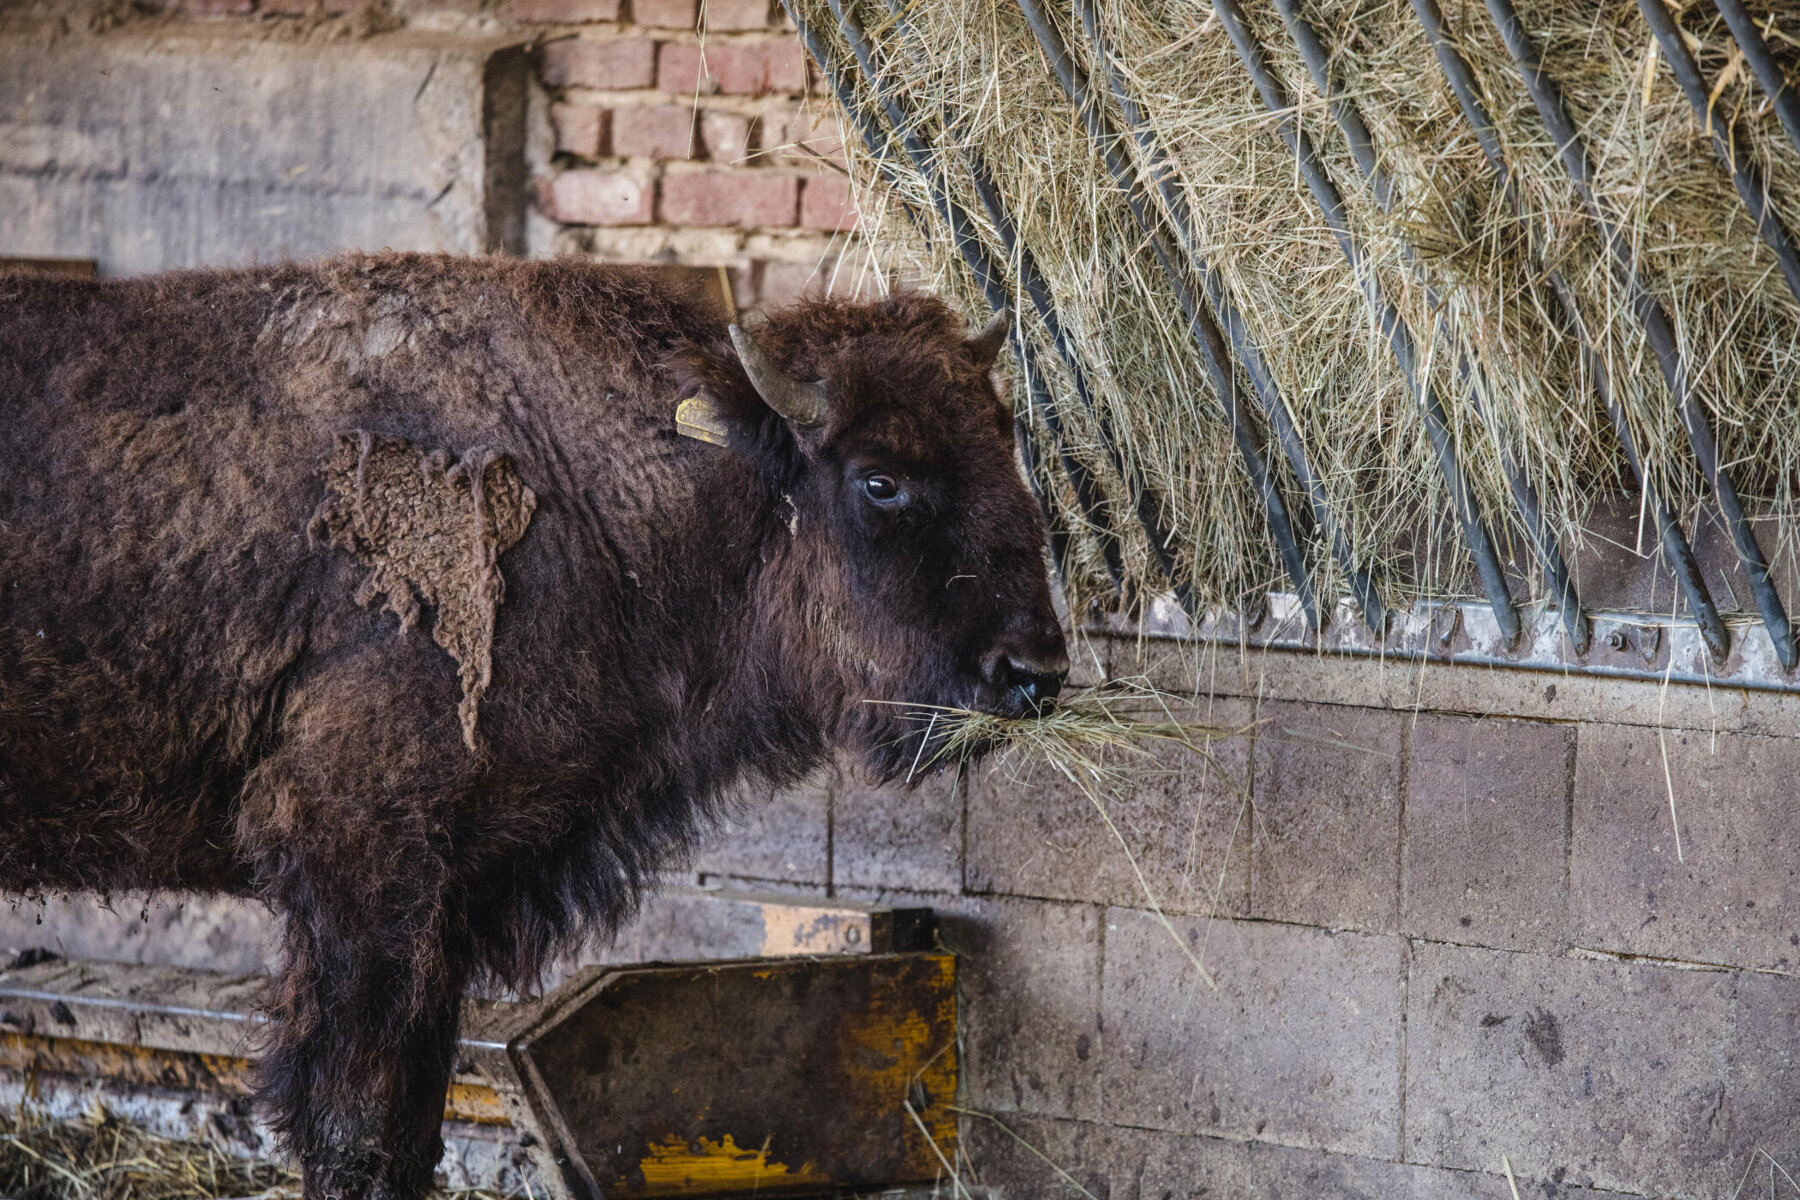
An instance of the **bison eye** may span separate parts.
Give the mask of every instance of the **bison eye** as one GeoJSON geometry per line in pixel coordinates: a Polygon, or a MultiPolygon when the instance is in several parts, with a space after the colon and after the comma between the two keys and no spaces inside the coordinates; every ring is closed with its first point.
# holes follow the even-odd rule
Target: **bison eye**
{"type": "Polygon", "coordinates": [[[864,478],[863,487],[870,500],[882,505],[891,505],[902,500],[903,496],[898,483],[890,476],[882,474],[874,474],[864,478]]]}

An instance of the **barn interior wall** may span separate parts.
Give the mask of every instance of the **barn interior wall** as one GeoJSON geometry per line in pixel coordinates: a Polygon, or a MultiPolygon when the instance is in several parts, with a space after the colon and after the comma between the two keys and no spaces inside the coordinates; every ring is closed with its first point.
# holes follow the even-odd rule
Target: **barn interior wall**
{"type": "MultiPolygon", "coordinates": [[[[1121,640],[1097,640],[1082,653],[1087,676],[1140,674],[1192,698],[1198,719],[1249,731],[1218,743],[1213,760],[1169,755],[1102,812],[1043,769],[1018,780],[998,766],[884,790],[842,774],[746,806],[685,872],[684,880],[933,905],[963,966],[966,1154],[973,1172],[1008,1197],[1076,1195],[1062,1171],[1095,1197],[1296,1196],[1508,1197],[1504,1160],[1523,1195],[1762,1196],[1800,1162],[1800,837],[1792,809],[1800,762],[1800,696],[1121,640]]],[[[790,32],[761,0],[707,0],[708,32],[695,33],[695,0],[510,0],[505,8],[188,0],[182,6],[14,7],[0,23],[0,254],[97,257],[103,274],[320,252],[339,246],[555,252],[727,268],[738,304],[778,304],[809,288],[863,286],[836,137],[790,32]]],[[[275,953],[270,917],[256,906],[179,896],[0,906],[0,947],[47,946],[80,956],[252,969],[275,953]]],[[[688,954],[705,940],[664,900],[594,958],[688,954]]]]}
{"type": "MultiPolygon", "coordinates": [[[[1088,673],[1144,674],[1193,700],[1186,717],[1242,733],[1215,743],[1211,758],[1168,751],[1100,809],[1050,772],[995,764],[902,787],[874,788],[845,772],[746,806],[674,880],[932,906],[943,944],[962,955],[964,1089],[967,1166],[1002,1197],[1079,1196],[1058,1170],[1098,1197],[1327,1196],[1507,1197],[1506,1163],[1526,1196],[1758,1197],[1800,1158],[1793,1098],[1800,1087],[1800,873],[1792,800],[1800,766],[1800,696],[1569,676],[1360,661],[1174,643],[1099,640],[1087,648],[1088,673]],[[1736,1191],[1747,1170],[1760,1190],[1736,1191]]],[[[50,945],[75,955],[246,968],[273,956],[271,919],[252,905],[169,897],[0,908],[0,946],[50,945]]],[[[714,948],[679,896],[654,901],[613,947],[588,947],[586,961],[683,957],[714,948]]]]}

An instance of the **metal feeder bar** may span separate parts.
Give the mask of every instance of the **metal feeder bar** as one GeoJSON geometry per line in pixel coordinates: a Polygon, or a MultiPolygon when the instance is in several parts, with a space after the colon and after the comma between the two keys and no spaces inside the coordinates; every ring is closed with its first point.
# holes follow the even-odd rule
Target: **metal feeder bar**
{"type": "MultiPolygon", "coordinates": [[[[1310,74],[1350,146],[1355,161],[1384,213],[1393,214],[1392,182],[1379,164],[1371,135],[1355,104],[1331,83],[1328,56],[1315,27],[1301,13],[1295,0],[1275,0],[1277,9],[1310,74]]],[[[1558,544],[1543,515],[1539,495],[1508,446],[1500,446],[1502,468],[1557,605],[1572,646],[1578,655],[1585,655],[1591,642],[1591,627],[1558,544]]],[[[1477,415],[1487,422],[1472,363],[1451,332],[1445,319],[1439,316],[1439,333],[1445,344],[1456,348],[1460,378],[1468,385],[1477,415]]],[[[1440,313],[1447,311],[1439,296],[1418,270],[1413,247],[1401,239],[1404,258],[1420,277],[1429,307],[1440,313]]]]}
{"type": "Polygon", "coordinates": [[[1800,257],[1792,238],[1769,203],[1766,187],[1755,165],[1724,132],[1725,119],[1714,120],[1708,92],[1696,64],[1663,0],[1639,0],[1639,5],[1669,65],[1701,124],[1707,131],[1722,162],[1729,168],[1736,189],[1756,224],[1757,232],[1774,253],[1792,294],[1800,301],[1800,257]]]}
{"type": "Polygon", "coordinates": [[[1661,305],[1636,271],[1630,251],[1594,192],[1587,148],[1568,114],[1559,86],[1544,70],[1510,0],[1484,1],[1556,146],[1563,165],[1612,258],[1615,277],[1626,290],[1675,402],[1685,431],[1704,476],[1713,489],[1738,556],[1782,667],[1791,671],[1797,661],[1793,631],[1728,470],[1720,465],[1714,434],[1689,389],[1677,339],[1661,305]]]}
{"type": "Polygon", "coordinates": [[[1788,82],[1782,69],[1775,61],[1766,41],[1739,0],[1715,0],[1715,6],[1727,25],[1733,38],[1770,100],[1796,151],[1800,153],[1800,96],[1788,82]]]}
{"type": "Polygon", "coordinates": [[[1212,0],[1239,57],[1294,155],[1297,165],[1349,265],[1359,277],[1376,319],[1423,414],[1425,427],[1494,615],[1506,645],[1516,644],[1522,626],[1490,536],[1461,472],[1441,401],[1419,369],[1417,349],[1410,332],[1382,288],[1374,269],[1363,264],[1361,251],[1352,237],[1339,193],[1322,168],[1309,137],[1297,124],[1284,92],[1267,67],[1260,45],[1255,41],[1235,0],[1212,0]]]}
{"type": "Polygon", "coordinates": [[[1356,563],[1353,551],[1331,509],[1323,481],[1313,467],[1281,392],[1220,275],[1205,259],[1195,234],[1192,214],[1154,131],[1144,122],[1142,113],[1115,64],[1091,0],[1077,0],[1076,5],[1095,58],[1129,129],[1149,163],[1149,175],[1155,180],[1168,216],[1211,303],[1251,381],[1254,390],[1286,459],[1306,492],[1318,525],[1325,531],[1334,557],[1345,574],[1368,628],[1380,639],[1387,626],[1387,610],[1369,571],[1356,563]]]}
{"type": "Polygon", "coordinates": [[[1321,619],[1316,595],[1286,509],[1255,438],[1237,405],[1235,369],[1216,324],[1194,297],[1178,267],[1174,251],[1144,203],[1142,190],[1119,147],[1119,139],[1087,92],[1060,37],[1035,0],[1017,0],[1022,11],[1061,84],[1085,122],[1090,136],[1175,292],[1202,356],[1248,473],[1259,499],[1310,629],[1320,629],[1321,619]]]}
{"type": "MultiPolygon", "coordinates": [[[[1595,348],[1573,292],[1559,270],[1550,269],[1545,272],[1564,324],[1564,332],[1577,338],[1584,365],[1623,448],[1628,463],[1650,509],[1664,553],[1669,560],[1711,656],[1722,661],[1730,651],[1730,635],[1719,616],[1689,542],[1673,513],[1644,473],[1629,424],[1612,391],[1605,363],[1595,348]]],[[[1462,112],[1515,211],[1524,213],[1497,131],[1479,96],[1471,70],[1450,41],[1436,0],[1410,0],[1462,112]]],[[[1541,268],[1542,249],[1534,240],[1532,254],[1541,268]]]]}

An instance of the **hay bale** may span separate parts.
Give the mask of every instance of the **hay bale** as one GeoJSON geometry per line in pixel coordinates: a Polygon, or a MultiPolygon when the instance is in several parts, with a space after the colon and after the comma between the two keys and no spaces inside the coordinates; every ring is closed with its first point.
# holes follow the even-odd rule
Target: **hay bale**
{"type": "MultiPolygon", "coordinates": [[[[1446,0],[1446,16],[1485,93],[1519,183],[1524,212],[1509,205],[1460,114],[1407,0],[1306,5],[1332,53],[1335,76],[1360,105],[1399,197],[1391,215],[1379,209],[1268,0],[1249,0],[1248,16],[1348,205],[1355,232],[1426,353],[1474,491],[1497,536],[1518,563],[1532,562],[1501,467],[1508,446],[1535,482],[1567,556],[1581,548],[1590,506],[1631,487],[1618,441],[1586,378],[1575,341],[1558,333],[1541,280],[1548,265],[1574,284],[1652,477],[1690,527],[1707,496],[1655,360],[1481,0],[1446,0]],[[1441,315],[1428,306],[1427,282],[1445,301],[1441,315]],[[1418,251],[1418,271],[1402,262],[1404,244],[1418,251]],[[1468,380],[1456,368],[1462,353],[1476,366],[1468,380]]],[[[1288,586],[1173,294],[1012,0],[943,0],[904,9],[927,54],[917,54],[884,11],[865,3],[860,14],[887,58],[886,80],[903,92],[990,248],[1005,258],[955,151],[964,142],[983,154],[1072,334],[1078,356],[1134,465],[1162,495],[1184,573],[1202,606],[1254,610],[1264,589],[1288,586]]],[[[1416,406],[1349,270],[1210,6],[1177,0],[1098,0],[1103,27],[1191,205],[1204,253],[1227,282],[1276,378],[1360,562],[1372,566],[1390,599],[1478,594],[1416,406]]],[[[1599,187],[1677,329],[1697,397],[1709,409],[1745,500],[1777,520],[1771,560],[1796,553],[1800,448],[1800,310],[1665,65],[1646,61],[1653,39],[1633,0],[1528,0],[1520,12],[1591,144],[1599,187]]],[[[905,161],[893,187],[861,145],[850,154],[868,234],[901,266],[980,312],[982,302],[933,209],[927,184],[905,161]],[[910,225],[903,207],[922,215],[928,243],[910,225]]],[[[1720,91],[1715,111],[1763,170],[1774,206],[1790,229],[1800,229],[1800,162],[1756,84],[1742,71],[1720,91]]],[[[1128,566],[1142,588],[1167,591],[1069,386],[1059,372],[1051,381],[1090,467],[1111,485],[1111,522],[1135,548],[1128,566]]],[[[1711,5],[1691,4],[1681,18],[1709,81],[1728,63],[1731,45],[1711,5]]],[[[1796,72],[1800,6],[1779,0],[1770,39],[1796,72]]],[[[1092,538],[1078,539],[1077,599],[1103,594],[1106,580],[1092,538]]],[[[797,9],[851,61],[825,0],[800,0],[797,9]]],[[[1054,6],[1073,55],[1091,72],[1089,49],[1066,5],[1054,6]]],[[[1346,589],[1331,556],[1317,543],[1309,551],[1327,595],[1346,589]]],[[[1063,521],[1080,533],[1082,521],[1064,481],[1046,477],[1063,521]]],[[[1015,303],[1054,366],[1057,362],[1024,296],[1015,303]]],[[[1648,519],[1640,551],[1657,552],[1648,519]]]]}

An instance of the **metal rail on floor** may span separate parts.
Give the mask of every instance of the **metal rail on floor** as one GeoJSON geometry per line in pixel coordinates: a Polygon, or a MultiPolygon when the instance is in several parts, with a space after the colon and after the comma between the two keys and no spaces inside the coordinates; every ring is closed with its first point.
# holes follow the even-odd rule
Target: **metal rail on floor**
{"type": "Polygon", "coordinates": [[[1627,293],[1674,401],[1691,448],[1713,492],[1783,670],[1793,670],[1797,655],[1793,630],[1770,575],[1769,568],[1745,514],[1729,469],[1721,465],[1712,427],[1692,394],[1677,339],[1667,315],[1638,272],[1630,250],[1593,187],[1593,174],[1586,143],[1572,122],[1558,83],[1543,69],[1536,50],[1510,0],[1485,0],[1488,10],[1558,151],[1562,164],[1610,256],[1614,276],[1627,293]]]}

